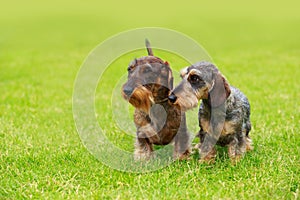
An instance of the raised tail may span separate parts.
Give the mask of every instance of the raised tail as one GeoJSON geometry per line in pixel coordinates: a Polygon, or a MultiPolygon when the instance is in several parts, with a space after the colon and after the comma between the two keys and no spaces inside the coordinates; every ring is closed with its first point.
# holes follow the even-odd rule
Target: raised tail
{"type": "Polygon", "coordinates": [[[153,52],[149,41],[148,39],[145,39],[145,42],[147,50],[149,56],[153,56],[153,52]]]}

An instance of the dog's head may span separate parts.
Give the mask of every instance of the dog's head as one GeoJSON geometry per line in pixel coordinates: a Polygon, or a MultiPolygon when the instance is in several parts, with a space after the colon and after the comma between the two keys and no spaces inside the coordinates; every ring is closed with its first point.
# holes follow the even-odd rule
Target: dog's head
{"type": "Polygon", "coordinates": [[[181,76],[182,80],[180,84],[174,89],[168,99],[173,103],[178,103],[184,110],[190,109],[197,106],[199,101],[202,99],[207,99],[209,103],[212,107],[217,107],[223,104],[231,93],[230,87],[226,79],[219,71],[216,66],[208,62],[200,62],[185,68],[181,70],[181,76]]]}
{"type": "Polygon", "coordinates": [[[153,55],[152,50],[148,41],[146,39],[146,43],[148,54],[148,56],[143,57],[133,60],[129,65],[127,69],[128,71],[128,78],[127,82],[123,85],[122,89],[122,93],[123,97],[127,100],[135,107],[148,112],[152,104],[156,102],[157,103],[164,100],[168,98],[169,92],[173,87],[173,78],[171,69],[168,63],[157,57],[153,55]]]}

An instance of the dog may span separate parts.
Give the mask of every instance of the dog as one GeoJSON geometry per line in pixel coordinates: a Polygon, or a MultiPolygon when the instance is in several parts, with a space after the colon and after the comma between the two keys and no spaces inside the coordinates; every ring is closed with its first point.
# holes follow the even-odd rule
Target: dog
{"type": "Polygon", "coordinates": [[[168,96],[173,87],[173,80],[172,71],[167,61],[164,61],[158,57],[154,56],[148,40],[146,40],[146,47],[148,52],[148,56],[135,59],[130,63],[127,69],[128,73],[128,78],[126,83],[122,87],[122,97],[135,107],[134,116],[134,122],[137,129],[136,134],[136,139],[134,155],[135,160],[147,160],[153,157],[153,145],[166,145],[171,143],[174,141],[175,145],[173,154],[174,158],[183,159],[187,158],[190,153],[190,136],[187,130],[186,123],[185,113],[182,112],[179,105],[175,105],[168,101],[168,96]]]}
{"type": "Polygon", "coordinates": [[[200,161],[209,162],[214,162],[217,153],[215,148],[215,144],[223,146],[228,146],[228,155],[233,162],[237,162],[243,156],[246,151],[253,149],[252,145],[252,141],[249,135],[251,129],[250,114],[250,105],[246,96],[238,89],[232,86],[230,86],[227,80],[220,72],[216,66],[209,62],[202,61],[185,68],[180,71],[182,80],[178,86],[174,88],[169,96],[169,100],[175,105],[179,105],[184,111],[191,109],[198,106],[198,102],[202,100],[199,108],[198,117],[200,130],[197,136],[200,138],[200,143],[196,147],[199,151],[200,157],[200,161]]]}

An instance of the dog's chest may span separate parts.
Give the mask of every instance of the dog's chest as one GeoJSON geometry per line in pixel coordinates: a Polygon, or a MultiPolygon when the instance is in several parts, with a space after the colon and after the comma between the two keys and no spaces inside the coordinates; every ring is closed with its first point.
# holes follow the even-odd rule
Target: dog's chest
{"type": "Polygon", "coordinates": [[[181,121],[181,111],[179,107],[171,106],[167,104],[162,105],[164,106],[159,106],[154,107],[151,114],[148,114],[142,111],[136,110],[135,114],[134,115],[134,121],[137,128],[144,127],[150,124],[153,129],[158,137],[153,137],[151,141],[155,144],[160,145],[165,145],[170,143],[178,132],[179,130],[180,125],[181,121]],[[157,138],[158,139],[153,139],[153,138],[157,138]]]}
{"type": "MultiPolygon", "coordinates": [[[[223,136],[230,135],[235,133],[235,124],[233,122],[229,121],[225,121],[223,125],[223,127],[220,135],[223,136]]],[[[212,133],[212,126],[210,122],[211,121],[205,118],[201,118],[200,121],[200,125],[204,132],[211,133],[212,133]]]]}
{"type": "Polygon", "coordinates": [[[167,106],[167,117],[165,122],[164,125],[160,131],[158,131],[158,134],[161,140],[161,144],[165,145],[170,143],[178,132],[179,130],[181,119],[181,111],[175,107],[172,106],[170,107],[167,106]]]}

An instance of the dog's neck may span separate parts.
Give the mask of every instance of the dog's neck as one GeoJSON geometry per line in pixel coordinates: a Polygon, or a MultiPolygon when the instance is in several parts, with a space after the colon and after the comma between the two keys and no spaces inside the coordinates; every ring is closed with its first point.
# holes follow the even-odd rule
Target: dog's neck
{"type": "Polygon", "coordinates": [[[154,85],[152,89],[152,92],[154,100],[155,103],[160,104],[164,102],[167,102],[168,100],[168,96],[170,91],[171,90],[167,88],[162,86],[156,85],[154,85]]]}
{"type": "Polygon", "coordinates": [[[202,103],[204,107],[211,108],[211,104],[209,99],[202,99],[202,103]]]}
{"type": "Polygon", "coordinates": [[[150,86],[149,84],[147,88],[151,91],[153,98],[155,104],[161,104],[168,101],[168,96],[170,91],[171,90],[166,87],[162,86],[158,84],[151,84],[150,86]]]}

